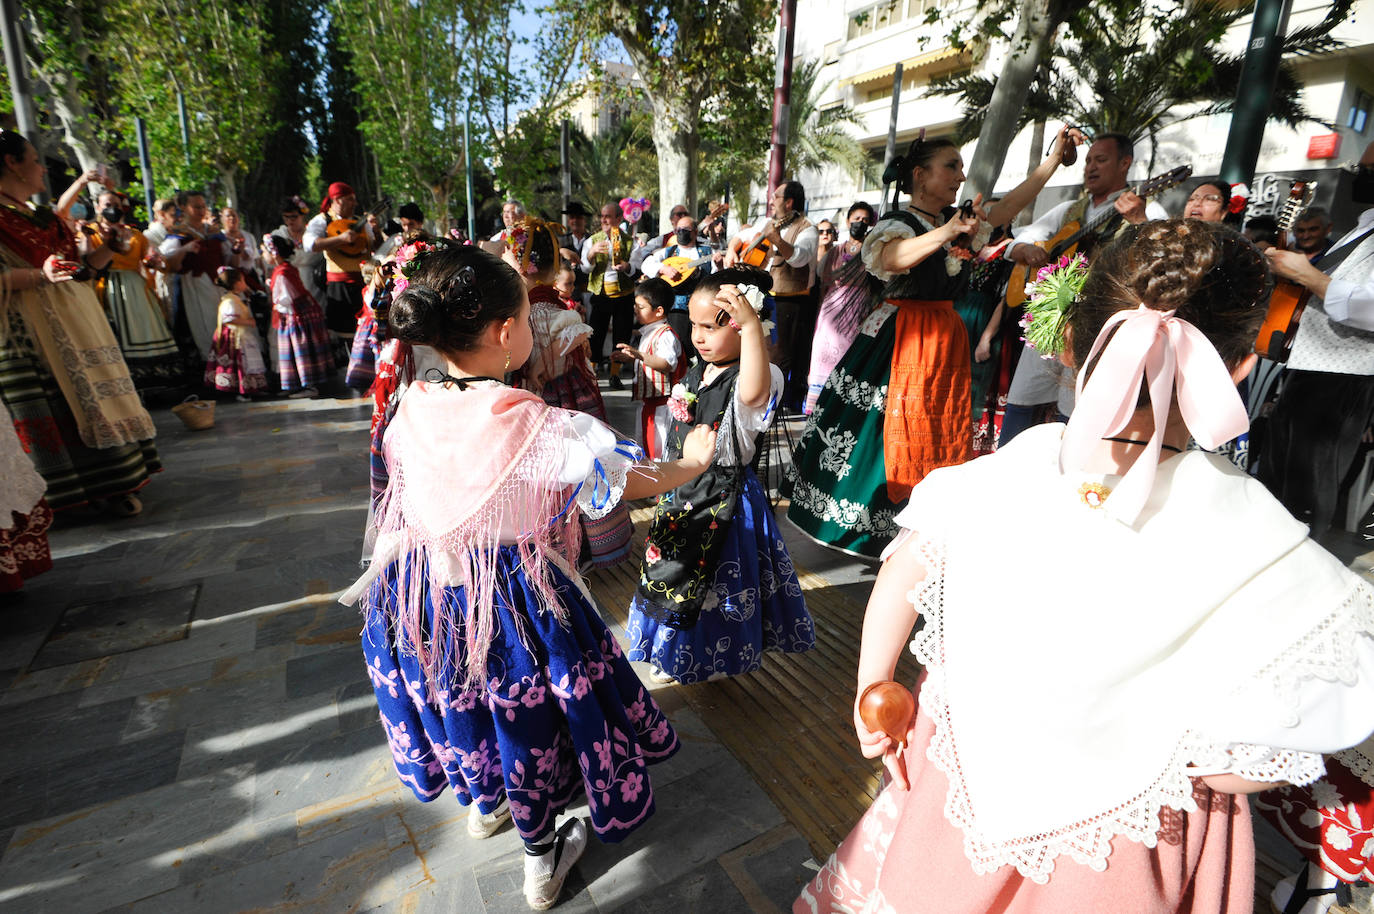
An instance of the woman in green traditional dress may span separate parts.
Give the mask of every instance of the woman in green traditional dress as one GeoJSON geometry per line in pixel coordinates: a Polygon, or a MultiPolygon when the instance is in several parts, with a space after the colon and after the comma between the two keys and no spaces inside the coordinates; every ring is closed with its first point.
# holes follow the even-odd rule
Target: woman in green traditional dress
{"type": "Polygon", "coordinates": [[[0,301],[4,305],[0,328],[0,395],[12,416],[18,437],[47,484],[47,501],[54,510],[91,502],[119,516],[132,516],[142,509],[135,493],[161,468],[153,442],[155,426],[138,398],[120,350],[89,281],[79,278],[82,272],[102,268],[111,260],[112,250],[76,237],[61,218],[47,207],[32,208],[26,200],[43,189],[45,168],[32,144],[16,133],[0,130],[0,301]]]}
{"type": "Polygon", "coordinates": [[[958,147],[948,138],[914,140],[906,154],[888,165],[898,178],[898,190],[911,193],[907,208],[888,213],[864,240],[860,262],[884,285],[881,303],[862,321],[857,338],[827,381],[798,445],[790,475],[788,518],[800,529],[823,544],[862,556],[877,557],[896,532],[894,517],[914,486],[933,468],[965,462],[972,454],[971,352],[967,330],[952,304],[966,288],[970,262],[986,241],[992,226],[1007,225],[1020,209],[1032,201],[1061,162],[1065,145],[1082,141],[1080,134],[1062,128],[1042,165],[985,213],[976,205],[971,216],[953,208],[965,176],[958,147]]]}

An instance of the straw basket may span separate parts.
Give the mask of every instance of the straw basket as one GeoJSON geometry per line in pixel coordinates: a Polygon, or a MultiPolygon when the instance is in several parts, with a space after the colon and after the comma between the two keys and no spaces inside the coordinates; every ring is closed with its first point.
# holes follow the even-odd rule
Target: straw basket
{"type": "Polygon", "coordinates": [[[215,401],[200,400],[197,396],[192,395],[171,410],[184,424],[190,430],[205,430],[214,426],[215,401]]]}

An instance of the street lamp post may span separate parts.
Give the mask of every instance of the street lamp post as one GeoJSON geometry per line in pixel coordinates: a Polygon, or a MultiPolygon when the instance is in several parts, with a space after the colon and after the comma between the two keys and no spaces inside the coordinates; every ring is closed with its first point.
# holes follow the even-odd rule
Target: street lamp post
{"type": "Polygon", "coordinates": [[[780,27],[777,62],[775,77],[771,158],[768,175],[768,192],[770,196],[776,187],[783,182],[786,151],[788,143],[788,132],[791,76],[795,28],[796,0],[783,0],[780,12],[780,27]]]}
{"type": "Polygon", "coordinates": [[[1256,0],[1250,37],[1239,81],[1233,113],[1220,171],[1221,180],[1231,183],[1251,184],[1261,147],[1265,125],[1270,113],[1292,0],[1256,0]]]}

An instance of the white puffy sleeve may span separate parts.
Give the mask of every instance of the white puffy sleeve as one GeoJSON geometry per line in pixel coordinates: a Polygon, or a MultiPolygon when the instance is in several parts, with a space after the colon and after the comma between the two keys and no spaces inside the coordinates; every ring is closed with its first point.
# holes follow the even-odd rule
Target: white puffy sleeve
{"type": "Polygon", "coordinates": [[[872,231],[865,237],[861,250],[860,255],[869,272],[880,281],[886,282],[897,274],[883,269],[881,255],[886,245],[894,241],[915,237],[915,231],[904,222],[894,219],[884,219],[879,221],[872,231]]]}
{"type": "Polygon", "coordinates": [[[564,429],[564,458],[559,474],[560,484],[576,487],[573,498],[585,516],[594,519],[604,516],[620,501],[630,469],[643,459],[643,451],[632,441],[622,438],[611,428],[587,413],[568,411],[564,429]]]}
{"type": "MultiPolygon", "coordinates": [[[[784,385],[783,375],[777,365],[770,363],[770,390],[765,403],[759,407],[751,407],[741,401],[738,394],[738,386],[735,387],[733,428],[740,465],[747,464],[753,459],[755,452],[755,440],[760,433],[768,428],[775,415],[784,385]]],[[[718,441],[717,452],[719,458],[721,445],[718,441]]]]}

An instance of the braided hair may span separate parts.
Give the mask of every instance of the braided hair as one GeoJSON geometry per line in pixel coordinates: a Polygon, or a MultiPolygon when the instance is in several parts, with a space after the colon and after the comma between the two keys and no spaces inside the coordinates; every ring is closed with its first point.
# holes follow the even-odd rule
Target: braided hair
{"type": "Polygon", "coordinates": [[[1090,373],[1094,366],[1085,364],[1093,344],[1108,319],[1118,311],[1144,306],[1174,313],[1195,326],[1208,338],[1226,364],[1235,365],[1250,353],[1265,312],[1264,296],[1270,276],[1266,259],[1252,243],[1226,224],[1181,219],[1148,222],[1131,228],[1099,253],[1069,316],[1075,362],[1090,373]]]}

